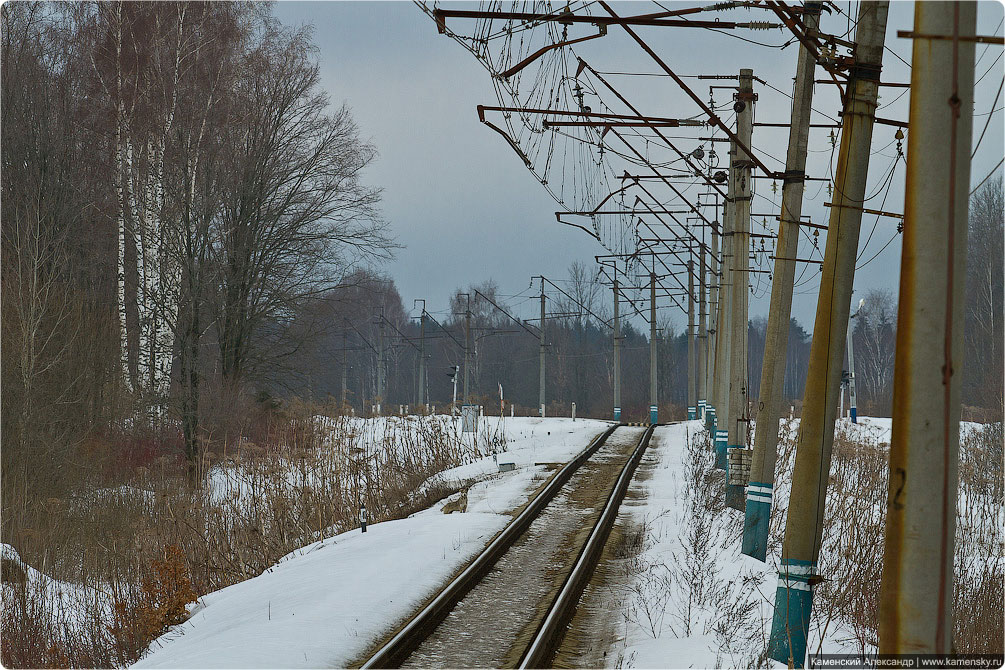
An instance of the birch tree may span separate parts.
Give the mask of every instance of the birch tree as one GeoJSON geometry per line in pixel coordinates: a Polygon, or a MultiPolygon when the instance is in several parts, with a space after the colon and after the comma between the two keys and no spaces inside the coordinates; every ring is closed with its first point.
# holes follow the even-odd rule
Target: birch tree
{"type": "Polygon", "coordinates": [[[118,239],[116,297],[118,307],[122,378],[127,390],[138,395],[150,410],[149,417],[156,422],[163,418],[169,393],[183,271],[176,254],[181,228],[179,219],[193,195],[192,189],[166,183],[173,176],[193,186],[197,181],[198,151],[191,152],[193,134],[205,133],[205,122],[190,114],[194,128],[176,129],[180,97],[205,99],[197,87],[211,83],[200,77],[200,55],[216,37],[205,30],[206,19],[214,10],[209,3],[96,3],[95,7],[96,46],[92,58],[93,69],[115,121],[111,149],[114,156],[114,175],[111,181],[117,205],[116,224],[118,239]],[[175,168],[179,160],[184,164],[181,170],[175,168]]]}

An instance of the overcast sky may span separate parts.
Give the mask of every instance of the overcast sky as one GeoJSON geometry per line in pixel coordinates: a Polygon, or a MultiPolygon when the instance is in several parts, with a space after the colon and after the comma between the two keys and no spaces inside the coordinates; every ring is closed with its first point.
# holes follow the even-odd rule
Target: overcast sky
{"type": "MultiPolygon", "coordinates": [[[[444,314],[452,291],[493,278],[510,306],[524,318],[534,315],[536,290],[528,290],[531,276],[542,274],[557,281],[565,278],[572,261],[594,262],[594,256],[606,252],[584,232],[556,223],[554,212],[560,208],[499,135],[479,122],[474,106],[498,104],[488,73],[468,51],[436,30],[435,23],[410,2],[278,2],[274,12],[285,24],[313,24],[324,87],[336,103],[347,102],[363,135],[377,147],[380,157],[365,173],[366,182],[383,188],[383,211],[402,250],[383,270],[393,277],[408,310],[416,298],[425,299],[430,312],[444,314]]],[[[734,74],[743,66],[781,91],[790,92],[798,44],[782,49],[754,45],[723,34],[691,28],[639,28],[638,32],[680,74],[734,74]]],[[[894,218],[863,217],[855,298],[874,287],[897,290],[901,248],[894,218]]],[[[644,115],[691,117],[699,110],[668,77],[612,77],[644,115]]],[[[867,207],[902,213],[904,165],[901,160],[888,184],[884,179],[895,159],[894,127],[876,125],[868,195],[876,194],[867,207]]],[[[654,62],[617,26],[606,37],[576,45],[577,54],[601,71],[658,72],[654,62]]],[[[896,37],[896,31],[913,29],[913,2],[893,2],[889,15],[883,81],[909,82],[910,40],[896,37]]],[[[1003,77],[1002,47],[977,45],[977,90],[974,123],[975,141],[984,126],[1003,77]]],[[[982,180],[1004,155],[1001,97],[972,165],[972,184],[982,180]]],[[[818,266],[808,266],[794,296],[793,315],[810,331],[815,313],[818,266]]],[[[755,82],[757,121],[788,123],[789,99],[755,82]]],[[[831,153],[826,129],[813,129],[807,174],[828,177],[831,153]]],[[[784,161],[788,130],[756,128],[753,143],[764,155],[784,161]]],[[[909,96],[903,89],[882,88],[879,116],[907,121],[909,96]]],[[[829,197],[822,183],[809,184],[803,210],[814,222],[827,223],[829,197]]],[[[979,3],[977,34],[1002,34],[1003,5],[996,1],[979,3]]],[[[813,108],[836,119],[839,104],[834,86],[817,85],[813,108]]],[[[750,317],[767,314],[769,292],[767,275],[755,275],[750,317]]],[[[776,211],[780,198],[765,180],[758,180],[753,212],[776,211]]],[[[777,31],[733,31],[766,44],[781,45],[790,35],[777,31]]],[[[824,16],[822,29],[841,35],[848,27],[846,15],[824,16]]],[[[772,20],[765,11],[729,13],[730,20],[772,20]]],[[[659,11],[653,4],[618,4],[622,14],[659,11]]],[[[691,80],[690,84],[701,97],[708,97],[711,82],[691,80]]],[[[843,12],[856,16],[858,3],[839,2],[843,12]]],[[[671,317],[681,326],[687,319],[678,311],[671,317]]],[[[800,258],[812,251],[803,237],[800,258]]],[[[717,90],[717,103],[725,102],[729,93],[717,90]]],[[[781,170],[784,166],[764,157],[770,168],[781,170]]],[[[814,114],[813,123],[828,121],[822,114],[814,114]]],[[[460,32],[464,24],[450,24],[460,32]]]]}

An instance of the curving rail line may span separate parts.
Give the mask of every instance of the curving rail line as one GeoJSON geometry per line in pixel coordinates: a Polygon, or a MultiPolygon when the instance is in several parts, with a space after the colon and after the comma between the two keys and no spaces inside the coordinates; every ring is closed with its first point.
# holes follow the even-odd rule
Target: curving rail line
{"type": "MultiPolygon", "coordinates": [[[[366,668],[399,667],[433,632],[465,595],[481,582],[499,560],[518,540],[574,475],[606,442],[619,426],[614,425],[593,440],[589,446],[556,473],[533,500],[499,533],[477,557],[436,596],[370,657],[361,667],[366,668]]],[[[649,443],[654,427],[650,426],[644,432],[625,463],[587,540],[580,549],[576,560],[522,655],[518,667],[542,667],[547,665],[556,650],[566,626],[575,610],[580,597],[597,564],[635,470],[649,443]]]]}

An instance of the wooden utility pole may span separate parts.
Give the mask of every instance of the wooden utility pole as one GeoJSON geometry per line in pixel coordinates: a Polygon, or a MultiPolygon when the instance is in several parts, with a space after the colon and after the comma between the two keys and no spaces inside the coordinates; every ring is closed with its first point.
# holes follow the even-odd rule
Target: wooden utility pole
{"type": "Polygon", "coordinates": [[[613,412],[615,421],[621,422],[621,341],[619,307],[619,285],[617,277],[617,269],[615,264],[614,270],[613,289],[613,329],[614,333],[613,348],[613,387],[614,405],[613,412]]]}
{"type": "Polygon", "coordinates": [[[656,424],[658,420],[658,393],[657,376],[658,370],[657,357],[658,353],[657,344],[656,305],[656,274],[651,271],[650,276],[650,424],[656,424]]]}
{"type": "Polygon", "coordinates": [[[963,358],[964,299],[974,77],[976,3],[928,2],[915,4],[904,229],[896,343],[890,471],[885,550],[879,613],[879,654],[929,653],[946,654],[952,651],[954,570],[953,565],[959,453],[960,387],[963,358]]]}
{"type": "MultiPolygon", "coordinates": [[[[815,66],[815,58],[805,46],[801,46],[798,54],[790,122],[790,129],[778,236],[775,249],[775,259],[761,376],[749,485],[747,491],[743,537],[741,552],[761,561],[765,560],[777,454],[778,422],[782,415],[784,382],[795,267],[801,214],[815,66]]],[[[822,2],[808,2],[804,4],[803,20],[808,30],[813,32],[818,26],[822,2]]]]}
{"type": "MultiPolygon", "coordinates": [[[[733,184],[732,274],[731,285],[731,321],[728,378],[728,398],[727,450],[746,450],[749,415],[747,396],[748,300],[749,250],[749,223],[752,192],[752,162],[750,156],[734,142],[731,153],[730,179],[733,184]]],[[[739,76],[739,87],[734,108],[736,112],[737,136],[744,146],[751,146],[753,111],[755,96],[753,90],[753,70],[741,68],[739,76]]],[[[730,483],[728,478],[725,496],[726,505],[741,511],[744,507],[744,484],[730,483]]],[[[731,480],[736,481],[736,473],[732,474],[731,480]]]]}
{"type": "Polygon", "coordinates": [[[695,325],[694,320],[695,314],[694,275],[694,267],[693,260],[688,259],[688,311],[687,354],[687,420],[695,419],[697,410],[696,397],[696,382],[695,339],[695,325]]]}
{"type": "Polygon", "coordinates": [[[545,380],[546,370],[545,363],[546,347],[545,334],[546,312],[546,299],[544,285],[545,278],[541,277],[540,314],[540,338],[539,361],[539,414],[543,419],[545,416],[545,391],[546,387],[545,380]]]}
{"type": "Polygon", "coordinates": [[[709,364],[706,360],[709,350],[709,333],[706,321],[706,292],[705,287],[706,277],[705,264],[706,260],[705,253],[705,247],[703,243],[698,251],[697,272],[697,380],[697,413],[696,418],[705,421],[706,389],[706,383],[705,374],[709,364]]]}
{"type": "Polygon", "coordinates": [[[768,653],[771,658],[800,668],[804,666],[812,600],[812,586],[816,580],[834,430],[859,235],[864,200],[889,4],[888,0],[860,3],[855,47],[845,96],[841,142],[835,176],[835,187],[824,256],[792,482],[768,653]]]}

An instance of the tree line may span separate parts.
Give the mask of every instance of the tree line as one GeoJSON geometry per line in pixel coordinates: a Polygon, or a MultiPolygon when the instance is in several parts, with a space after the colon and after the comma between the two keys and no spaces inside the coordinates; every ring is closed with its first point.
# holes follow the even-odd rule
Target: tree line
{"type": "MultiPolygon", "coordinates": [[[[368,413],[380,402],[394,410],[419,401],[419,353],[424,351],[426,370],[425,402],[443,407],[452,402],[452,370],[464,362],[464,311],[471,310],[471,369],[469,381],[473,400],[494,413],[498,407],[498,386],[502,384],[506,400],[528,414],[536,414],[538,405],[539,337],[536,319],[524,328],[506,315],[514,313],[492,279],[455,290],[445,314],[427,316],[423,337],[419,305],[405,306],[391,278],[361,271],[347,286],[337,288],[317,301],[328,322],[341,325],[303,350],[301,368],[312,371],[287,392],[343,401],[355,411],[368,413]],[[380,396],[377,382],[381,346],[385,352],[387,382],[380,396]]],[[[561,283],[568,296],[547,286],[547,313],[557,315],[546,320],[546,398],[550,415],[568,414],[574,401],[581,416],[609,417],[613,406],[612,294],[582,263],[573,262],[561,283]]],[[[1002,188],[1000,179],[974,193],[970,216],[965,331],[968,343],[964,372],[963,401],[972,420],[1000,420],[1002,401],[1002,254],[1002,188]]],[[[869,288],[856,295],[865,301],[851,323],[859,414],[891,416],[897,313],[896,293],[887,288],[869,288]]],[[[661,310],[658,316],[658,393],[667,416],[682,418],[686,404],[687,346],[686,316],[661,310]]],[[[641,420],[648,415],[649,341],[636,320],[622,323],[623,409],[625,417],[641,420]]],[[[785,398],[798,409],[802,403],[811,336],[794,317],[790,322],[784,389],[785,398]]],[[[748,324],[748,362],[749,398],[758,397],[767,318],[755,316],[748,324]]],[[[537,286],[519,299],[537,304],[537,286]]],[[[622,304],[622,316],[631,311],[629,304],[622,304]]]]}
{"type": "Polygon", "coordinates": [[[2,9],[2,307],[5,500],[22,500],[18,493],[57,483],[82,446],[128,432],[178,436],[190,464],[246,398],[283,380],[303,343],[330,326],[309,320],[306,308],[332,288],[345,285],[359,268],[390,258],[395,246],[379,210],[381,190],[367,184],[363,175],[377,149],[361,138],[348,105],[334,105],[320,85],[318,55],[310,29],[282,26],[267,3],[153,2],[35,3],[7,3],[2,9]]]}

